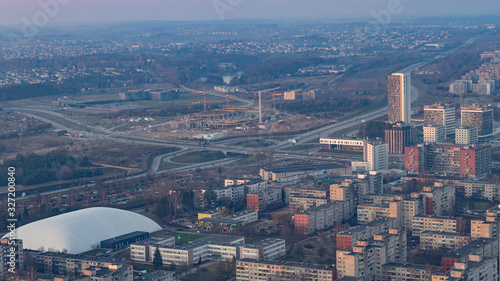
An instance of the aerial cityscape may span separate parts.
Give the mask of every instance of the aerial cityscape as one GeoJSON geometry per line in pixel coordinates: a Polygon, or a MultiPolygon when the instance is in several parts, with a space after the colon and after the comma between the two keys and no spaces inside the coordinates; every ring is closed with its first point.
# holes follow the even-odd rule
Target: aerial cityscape
{"type": "Polygon", "coordinates": [[[0,1],[0,162],[0,280],[42,281],[251,281],[500,281],[500,1],[324,0],[192,0],[188,1],[80,0],[0,1]]]}

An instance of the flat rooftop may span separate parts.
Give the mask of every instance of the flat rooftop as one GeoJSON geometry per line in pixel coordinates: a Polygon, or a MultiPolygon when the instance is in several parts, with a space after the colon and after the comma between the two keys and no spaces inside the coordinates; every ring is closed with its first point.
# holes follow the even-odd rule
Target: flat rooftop
{"type": "Polygon", "coordinates": [[[249,262],[268,265],[289,266],[314,269],[321,270],[331,270],[331,271],[335,270],[335,267],[326,265],[310,264],[306,263],[292,262],[287,261],[269,260],[258,260],[246,258],[238,260],[238,262],[249,262]]]}
{"type": "Polygon", "coordinates": [[[338,169],[343,168],[347,168],[349,167],[339,164],[326,164],[322,165],[312,165],[294,166],[281,168],[263,169],[269,172],[278,173],[286,173],[297,172],[308,171],[319,170],[338,169]]]}

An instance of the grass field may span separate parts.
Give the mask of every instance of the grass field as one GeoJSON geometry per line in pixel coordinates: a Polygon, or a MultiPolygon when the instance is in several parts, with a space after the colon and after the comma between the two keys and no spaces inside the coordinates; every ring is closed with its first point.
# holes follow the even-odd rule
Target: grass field
{"type": "Polygon", "coordinates": [[[49,114],[43,112],[28,110],[22,110],[30,114],[32,114],[46,119],[62,125],[68,128],[76,130],[92,132],[90,131],[93,131],[84,126],[78,124],[59,117],[49,114]]]}
{"type": "Polygon", "coordinates": [[[186,166],[186,165],[181,164],[173,163],[162,161],[161,161],[159,166],[158,171],[163,171],[178,168],[186,166]]]}
{"type": "Polygon", "coordinates": [[[290,148],[291,151],[300,151],[313,149],[317,148],[316,149],[322,148],[321,147],[318,140],[318,143],[316,144],[311,144],[295,145],[290,148]]]}
{"type": "Polygon", "coordinates": [[[207,235],[198,234],[182,233],[176,232],[172,232],[170,233],[166,233],[166,235],[170,236],[174,236],[176,240],[176,245],[180,245],[185,244],[192,241],[203,237],[207,235]]]}
{"type": "MultiPolygon", "coordinates": [[[[213,161],[227,158],[222,151],[192,151],[194,152],[190,152],[171,158],[172,162],[189,164],[192,163],[201,163],[213,161]]],[[[228,153],[229,158],[230,157],[231,153],[228,153]]]]}
{"type": "Polygon", "coordinates": [[[256,140],[252,140],[244,141],[238,142],[240,141],[235,141],[235,145],[249,147],[266,147],[274,144],[274,142],[267,141],[265,140],[258,139],[256,140]]]}

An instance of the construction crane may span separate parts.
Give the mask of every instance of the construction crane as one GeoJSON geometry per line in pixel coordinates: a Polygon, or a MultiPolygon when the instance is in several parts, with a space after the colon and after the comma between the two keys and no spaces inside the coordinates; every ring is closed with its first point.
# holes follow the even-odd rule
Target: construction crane
{"type": "Polygon", "coordinates": [[[226,94],[225,96],[226,96],[227,105],[227,109],[229,108],[229,104],[230,100],[229,102],[229,97],[236,97],[238,96],[226,94]]]}
{"type": "Polygon", "coordinates": [[[205,88],[203,88],[203,92],[199,91],[192,91],[192,93],[194,93],[198,94],[203,93],[203,98],[204,108],[204,112],[206,112],[207,107],[206,92],[205,88]]]}
{"type": "MultiPolygon", "coordinates": [[[[278,89],[281,87],[276,87],[278,88],[269,89],[261,91],[258,91],[259,99],[259,124],[261,124],[263,123],[262,116],[262,93],[266,93],[273,94],[274,92],[271,93],[270,91],[273,91],[278,89]]],[[[274,99],[274,96],[273,97],[274,99]]]]}

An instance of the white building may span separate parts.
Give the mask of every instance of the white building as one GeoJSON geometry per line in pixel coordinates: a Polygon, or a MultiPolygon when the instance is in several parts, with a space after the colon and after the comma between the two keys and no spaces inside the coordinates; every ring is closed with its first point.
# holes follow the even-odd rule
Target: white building
{"type": "Polygon", "coordinates": [[[476,127],[460,127],[455,130],[455,142],[456,144],[465,145],[477,144],[478,142],[478,128],[476,127]]]}
{"type": "Polygon", "coordinates": [[[269,260],[273,260],[282,256],[286,254],[285,244],[285,240],[281,239],[273,238],[267,238],[262,241],[252,244],[248,244],[244,246],[240,246],[240,258],[262,259],[269,260]]]}
{"type": "Polygon", "coordinates": [[[388,144],[378,141],[374,142],[366,142],[364,149],[364,159],[368,164],[368,170],[374,171],[383,170],[388,170],[388,144]]]}
{"type": "Polygon", "coordinates": [[[431,143],[442,142],[446,140],[445,127],[446,126],[424,126],[423,130],[424,132],[424,142],[431,143]]]}

